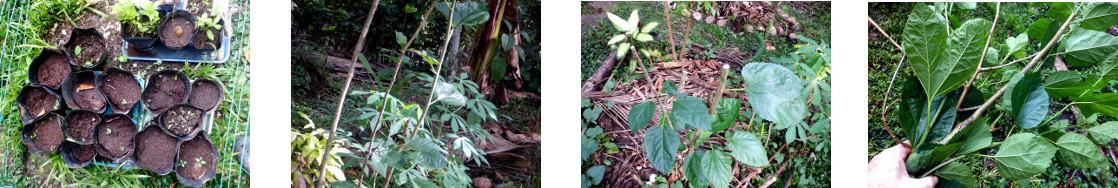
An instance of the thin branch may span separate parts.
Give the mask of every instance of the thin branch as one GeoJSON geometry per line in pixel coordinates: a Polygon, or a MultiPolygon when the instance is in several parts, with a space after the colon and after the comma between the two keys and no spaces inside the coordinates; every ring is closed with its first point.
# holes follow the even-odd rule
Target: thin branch
{"type": "Polygon", "coordinates": [[[324,187],[327,178],[325,178],[325,167],[331,153],[336,133],[337,126],[339,123],[344,104],[345,99],[352,81],[357,63],[357,56],[362,50],[362,45],[365,41],[373,17],[376,11],[379,0],[373,0],[369,12],[358,41],[355,45],[346,80],[342,91],[338,99],[337,105],[331,127],[326,146],[318,169],[319,173],[318,177],[319,179],[317,187],[324,187]]]}
{"type": "Polygon", "coordinates": [[[877,31],[884,35],[902,54],[901,59],[897,64],[894,69],[892,77],[887,88],[887,92],[885,93],[885,97],[883,101],[886,105],[883,109],[881,116],[882,120],[882,124],[885,128],[887,132],[896,142],[906,146],[906,147],[910,147],[912,145],[906,144],[899,139],[896,135],[892,133],[891,128],[888,124],[886,116],[888,109],[892,104],[888,102],[891,92],[892,88],[900,68],[904,66],[904,60],[906,56],[902,47],[899,45],[882,29],[877,24],[871,17],[867,17],[868,21],[875,27],[877,31]]]}
{"type": "MultiPolygon", "coordinates": [[[[669,41],[674,41],[671,20],[669,5],[670,1],[664,1],[663,3],[666,20],[667,25],[666,23],[668,33],[668,37],[669,41]]],[[[670,51],[671,49],[672,57],[675,59],[680,59],[679,55],[676,50],[676,46],[675,43],[669,42],[671,46],[670,51]]]]}
{"type": "Polygon", "coordinates": [[[871,18],[873,17],[867,17],[867,18],[869,22],[877,31],[885,36],[898,50],[903,52],[905,50],[897,43],[871,18]]]}
{"type": "Polygon", "coordinates": [[[1022,61],[1025,60],[1029,59],[1037,55],[1038,54],[1033,54],[1031,55],[1030,55],[1021,59],[1018,59],[1008,63],[992,67],[988,67],[980,68],[981,73],[982,72],[999,69],[1004,68],[1022,61]]]}
{"type": "MultiPolygon", "coordinates": [[[[434,81],[432,83],[432,87],[429,93],[429,96],[425,104],[426,107],[422,113],[418,120],[418,125],[422,125],[424,121],[426,116],[430,110],[434,94],[435,88],[433,87],[437,87],[438,81],[441,75],[440,73],[444,63],[446,51],[453,33],[454,32],[453,23],[449,23],[449,20],[453,20],[453,16],[455,11],[456,2],[452,2],[448,6],[450,10],[448,16],[447,32],[442,49],[440,51],[439,60],[439,64],[434,73],[435,73],[434,81]]],[[[416,135],[419,129],[418,126],[410,135],[416,135]]]]}
{"type": "Polygon", "coordinates": [[[995,16],[994,21],[989,31],[987,36],[987,40],[982,50],[982,54],[978,60],[977,67],[973,73],[971,78],[963,85],[963,90],[960,96],[964,96],[959,98],[955,107],[957,110],[960,109],[965,97],[972,85],[975,79],[980,75],[982,69],[982,63],[985,59],[992,36],[994,30],[998,22],[998,18],[1000,17],[1000,2],[996,4],[996,12],[995,16]]]}
{"type": "MultiPolygon", "coordinates": [[[[956,133],[970,124],[978,117],[980,116],[1001,97],[1010,85],[1007,83],[979,107],[970,117],[956,125],[953,129],[943,140],[944,141],[950,140],[956,133]]],[[[1044,56],[1055,44],[1061,37],[1053,37],[1037,55],[1019,72],[1026,73],[1032,69],[1044,56]]],[[[1066,28],[1077,14],[1077,11],[1073,11],[1062,25],[1054,36],[1061,36],[1066,28]]]]}

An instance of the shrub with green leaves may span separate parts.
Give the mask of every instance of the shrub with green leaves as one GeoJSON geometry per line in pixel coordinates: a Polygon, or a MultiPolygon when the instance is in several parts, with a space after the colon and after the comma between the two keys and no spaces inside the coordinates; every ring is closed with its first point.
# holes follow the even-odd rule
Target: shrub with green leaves
{"type": "MultiPolygon", "coordinates": [[[[622,33],[614,36],[609,40],[608,44],[611,48],[616,50],[616,55],[617,59],[624,59],[630,51],[639,52],[647,58],[660,54],[659,50],[645,48],[644,43],[654,40],[654,37],[649,33],[659,25],[659,22],[651,22],[641,26],[638,10],[634,10],[630,15],[628,21],[620,17],[611,13],[607,13],[607,16],[615,28],[622,33]]],[[[637,67],[630,65],[631,69],[637,67]]],[[[637,63],[635,60],[630,62],[637,63]]]]}
{"type": "Polygon", "coordinates": [[[159,13],[155,10],[158,5],[156,1],[128,0],[121,0],[112,6],[112,13],[118,15],[116,18],[122,22],[122,29],[128,30],[128,32],[152,34],[156,34],[155,27],[159,20],[159,13]]]}
{"type": "MultiPolygon", "coordinates": [[[[1113,121],[1099,125],[1100,116],[1118,117],[1118,93],[1103,88],[1112,87],[1114,77],[1118,75],[1118,37],[1104,33],[1105,29],[1118,23],[1118,3],[1048,3],[1047,13],[1031,25],[1027,33],[1011,34],[1006,39],[991,35],[1001,22],[978,18],[963,21],[957,19],[955,11],[975,9],[977,3],[917,3],[909,14],[900,37],[905,59],[913,74],[903,84],[897,110],[903,137],[911,142],[913,150],[905,162],[910,175],[917,178],[932,175],[941,176],[940,185],[961,185],[975,187],[980,185],[970,166],[982,166],[986,164],[967,164],[965,158],[974,157],[994,160],[999,177],[1027,184],[1029,179],[1048,170],[1056,164],[1075,169],[1092,169],[1113,167],[1097,147],[1107,145],[1117,138],[1118,128],[1113,121]],[[1081,118],[1075,121],[1086,130],[1069,130],[1068,123],[1061,115],[1072,106],[1078,107],[1081,118]],[[987,80],[982,73],[1007,76],[997,84],[974,83],[987,80]],[[1030,39],[1038,41],[1038,51],[1025,58],[1030,39]],[[993,135],[1007,135],[1001,142],[997,142],[993,135]],[[1000,45],[1007,48],[1001,55],[996,51],[1000,45]],[[1011,57],[1022,58],[1016,61],[1006,61],[1011,57]],[[990,155],[986,150],[997,152],[990,155]]],[[[995,14],[1001,14],[1001,4],[989,3],[995,14]]]]}

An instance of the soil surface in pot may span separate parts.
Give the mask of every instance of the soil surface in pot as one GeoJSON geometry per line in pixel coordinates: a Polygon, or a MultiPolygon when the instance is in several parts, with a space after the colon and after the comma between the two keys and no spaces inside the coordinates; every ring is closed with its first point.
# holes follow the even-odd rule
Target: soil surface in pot
{"type": "Polygon", "coordinates": [[[198,180],[205,176],[208,169],[214,168],[215,164],[212,144],[208,142],[202,137],[197,137],[194,139],[186,141],[181,144],[179,155],[179,163],[180,167],[175,169],[177,173],[186,178],[194,180],[198,180]]]}
{"type": "Polygon", "coordinates": [[[67,126],[67,131],[69,135],[80,142],[90,143],[94,141],[94,131],[96,124],[100,121],[100,117],[96,113],[85,111],[74,111],[69,115],[69,119],[66,120],[67,126]]]}
{"type": "Polygon", "coordinates": [[[191,37],[195,30],[195,24],[189,20],[184,18],[175,18],[167,22],[163,24],[165,24],[160,32],[160,38],[163,39],[164,44],[168,46],[175,46],[180,47],[185,46],[192,40],[191,37]]]}
{"type": "Polygon", "coordinates": [[[103,151],[107,151],[110,157],[114,158],[118,157],[122,157],[128,154],[133,148],[132,140],[136,133],[136,126],[125,116],[111,116],[104,120],[97,131],[98,137],[98,143],[103,151]]]}
{"type": "Polygon", "coordinates": [[[37,75],[39,83],[53,88],[58,88],[63,80],[71,71],[69,63],[67,61],[65,56],[61,54],[56,54],[49,57],[41,64],[37,71],[37,75]]]}
{"type": "Polygon", "coordinates": [[[221,89],[216,85],[212,83],[206,82],[199,82],[197,81],[192,84],[191,96],[189,100],[189,104],[199,108],[206,110],[210,110],[217,106],[221,99],[221,89]]]}
{"type": "Polygon", "coordinates": [[[74,158],[75,159],[80,162],[89,161],[93,159],[96,155],[96,151],[94,149],[93,145],[82,145],[74,144],[74,145],[70,150],[72,151],[70,151],[74,158]]]}
{"type": "Polygon", "coordinates": [[[98,60],[102,55],[105,49],[104,42],[101,38],[91,33],[75,37],[76,42],[76,46],[82,47],[79,55],[77,51],[74,51],[75,63],[87,67],[92,66],[97,63],[92,61],[98,60]]]}
{"type": "Polygon", "coordinates": [[[55,151],[65,138],[60,126],[58,117],[53,115],[49,115],[34,125],[35,126],[31,136],[36,147],[44,151],[55,151]]]}
{"type": "Polygon", "coordinates": [[[170,132],[180,137],[185,136],[189,134],[199,127],[201,120],[202,111],[184,106],[179,106],[175,108],[169,109],[162,118],[163,124],[167,129],[170,132]]]}
{"type": "Polygon", "coordinates": [[[76,80],[74,84],[76,86],[73,95],[75,104],[82,109],[95,110],[101,109],[105,106],[106,102],[104,98],[100,91],[95,87],[93,78],[81,77],[76,80]]]}
{"type": "Polygon", "coordinates": [[[147,128],[136,136],[136,154],[137,162],[143,166],[148,168],[159,169],[166,169],[172,167],[175,158],[175,145],[178,139],[165,133],[158,127],[152,127],[147,128]]]}
{"type": "Polygon", "coordinates": [[[148,108],[156,113],[160,113],[167,108],[179,103],[183,102],[186,96],[186,86],[184,82],[180,80],[175,74],[161,74],[153,77],[152,81],[154,85],[149,84],[149,88],[145,90],[143,96],[148,108]]]}
{"type": "Polygon", "coordinates": [[[33,87],[27,94],[25,101],[26,108],[24,112],[27,116],[32,117],[36,117],[44,115],[56,109],[59,104],[59,96],[49,93],[46,89],[39,87],[33,87]]]}
{"type": "Polygon", "coordinates": [[[102,83],[101,88],[103,92],[114,107],[121,110],[128,110],[140,99],[141,89],[138,81],[134,77],[122,72],[108,72],[103,83],[102,83]]]}

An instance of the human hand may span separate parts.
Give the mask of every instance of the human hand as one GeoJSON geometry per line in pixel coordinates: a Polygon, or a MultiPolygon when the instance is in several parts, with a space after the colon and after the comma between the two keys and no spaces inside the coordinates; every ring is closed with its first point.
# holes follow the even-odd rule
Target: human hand
{"type": "Polygon", "coordinates": [[[938,181],[937,176],[928,176],[923,178],[917,179],[910,177],[904,163],[905,159],[911,151],[911,148],[905,147],[909,142],[904,140],[904,144],[899,144],[883,151],[876,156],[869,162],[868,167],[869,187],[900,187],[923,188],[930,188],[935,186],[938,181]]]}

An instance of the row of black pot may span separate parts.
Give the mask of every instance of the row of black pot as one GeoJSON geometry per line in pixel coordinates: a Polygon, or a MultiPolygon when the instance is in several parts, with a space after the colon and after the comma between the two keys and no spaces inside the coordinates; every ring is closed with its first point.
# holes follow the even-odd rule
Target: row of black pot
{"type": "MultiPolygon", "coordinates": [[[[127,32],[128,31],[133,31],[135,26],[121,22],[123,29],[120,37],[133,47],[140,50],[147,50],[152,48],[158,41],[171,50],[180,50],[189,45],[200,50],[212,50],[222,47],[221,39],[223,35],[222,29],[213,30],[214,38],[210,39],[206,34],[208,28],[199,29],[196,23],[197,19],[194,15],[187,11],[181,10],[176,10],[170,11],[164,10],[160,10],[160,20],[156,28],[156,33],[154,37],[149,35],[127,32]]],[[[224,19],[216,23],[223,28],[224,19]]],[[[174,7],[166,9],[174,9],[174,7]]]]}

